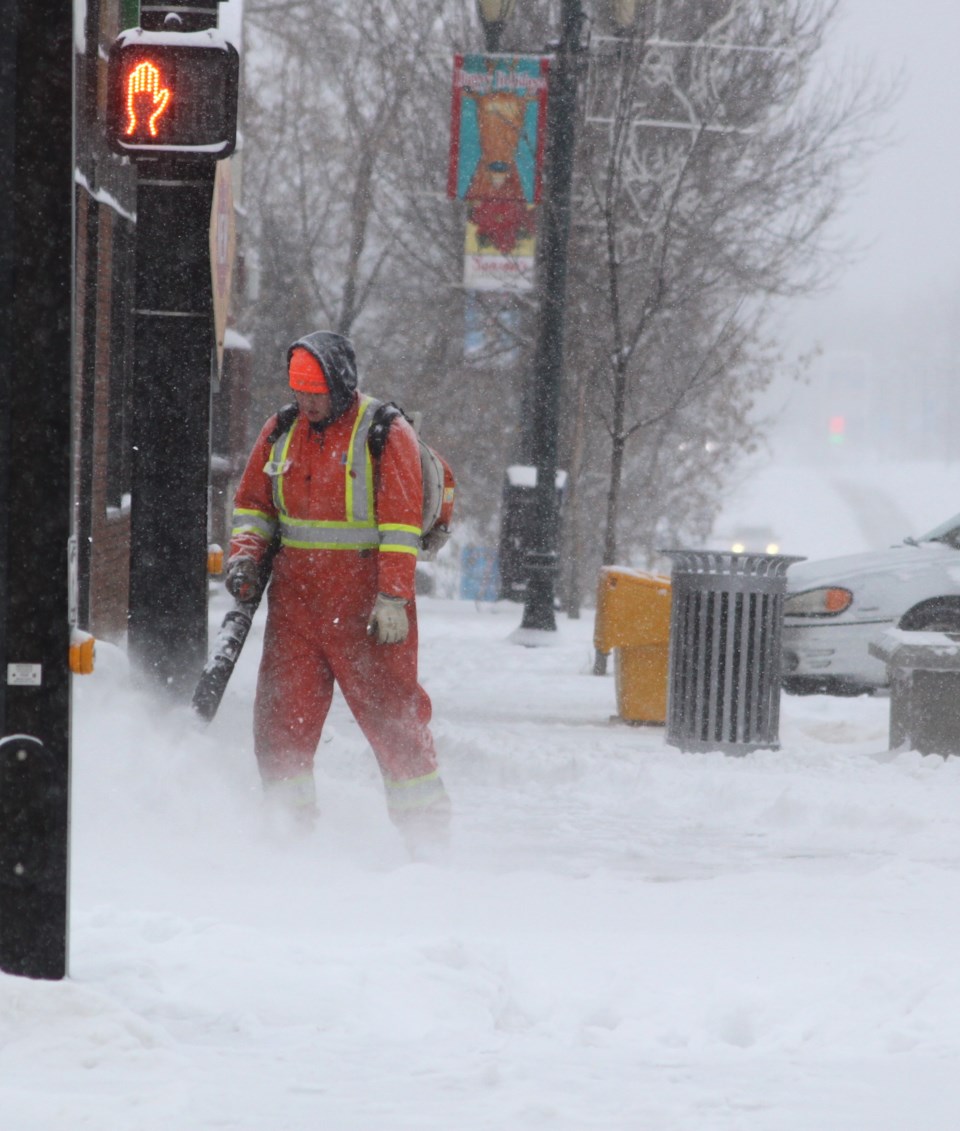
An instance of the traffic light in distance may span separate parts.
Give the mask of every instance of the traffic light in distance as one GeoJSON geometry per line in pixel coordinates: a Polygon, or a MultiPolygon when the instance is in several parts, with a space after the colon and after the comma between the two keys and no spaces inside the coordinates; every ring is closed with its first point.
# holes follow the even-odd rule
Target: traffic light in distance
{"type": "Polygon", "coordinates": [[[831,416],[829,422],[829,440],[831,444],[842,444],[845,438],[846,422],[844,416],[831,416]]]}
{"type": "Polygon", "coordinates": [[[235,149],[239,76],[239,52],[215,30],[183,33],[129,29],[121,34],[111,48],[108,71],[107,141],[114,151],[134,158],[166,153],[216,160],[229,156],[235,149]]]}

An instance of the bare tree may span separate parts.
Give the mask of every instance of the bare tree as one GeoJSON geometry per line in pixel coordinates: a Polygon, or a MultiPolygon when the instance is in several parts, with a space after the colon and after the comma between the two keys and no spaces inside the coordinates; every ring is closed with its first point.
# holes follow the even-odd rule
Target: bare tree
{"type": "Polygon", "coordinates": [[[390,169],[406,159],[403,121],[415,99],[414,90],[445,0],[364,0],[360,3],[333,2],[323,5],[255,0],[247,7],[246,197],[262,280],[253,316],[257,340],[288,342],[306,327],[320,322],[348,336],[371,306],[383,306],[385,267],[398,252],[391,229],[391,208],[383,199],[392,181],[390,169]]]}
{"type": "MultiPolygon", "coordinates": [[[[761,438],[752,403],[779,362],[764,333],[771,299],[811,288],[831,265],[825,228],[838,203],[850,159],[866,150],[879,99],[865,84],[813,87],[811,76],[833,12],[828,0],[648,0],[633,35],[600,35],[606,4],[584,0],[595,20],[576,173],[567,328],[568,374],[560,453],[570,471],[566,518],[567,557],[581,578],[592,565],[618,559],[623,529],[630,528],[630,553],[708,529],[722,480],[741,453],[761,438]],[[579,522],[583,509],[604,515],[602,545],[579,522]]],[[[536,309],[529,296],[481,298],[480,311],[493,325],[507,312],[506,331],[473,357],[465,356],[462,273],[465,208],[444,198],[452,55],[482,46],[473,0],[328,0],[322,5],[292,0],[249,0],[245,190],[262,282],[252,320],[257,374],[271,406],[282,394],[282,348],[307,326],[323,323],[362,336],[360,353],[380,392],[424,411],[433,437],[458,469],[462,507],[481,531],[493,533],[505,464],[523,456],[523,423],[536,309]]],[[[509,26],[503,50],[542,51],[556,18],[556,0],[530,0],[509,26]]],[[[580,582],[567,585],[570,608],[578,608],[580,582]]]]}
{"type": "Polygon", "coordinates": [[[590,405],[608,444],[601,562],[615,564],[626,517],[633,533],[630,546],[653,556],[651,537],[665,525],[664,485],[683,486],[685,516],[702,529],[718,493],[713,485],[742,450],[756,443],[759,422],[750,413],[753,397],[774,376],[773,354],[763,335],[772,299],[809,291],[838,263],[827,229],[846,187],[852,161],[869,150],[877,115],[888,98],[867,80],[814,85],[811,79],[836,5],[830,0],[674,0],[669,4],[648,4],[631,34],[594,41],[577,180],[580,207],[574,236],[579,271],[574,280],[579,330],[571,349],[579,371],[590,373],[590,405]],[[631,505],[624,507],[623,491],[630,483],[631,505]]]}

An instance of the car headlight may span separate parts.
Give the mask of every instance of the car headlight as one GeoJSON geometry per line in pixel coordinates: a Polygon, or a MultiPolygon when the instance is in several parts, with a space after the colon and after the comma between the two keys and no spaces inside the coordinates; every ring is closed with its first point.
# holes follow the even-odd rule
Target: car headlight
{"type": "Polygon", "coordinates": [[[853,595],[848,589],[837,587],[823,587],[791,595],[787,597],[784,603],[784,614],[789,616],[808,617],[837,615],[847,609],[853,601],[853,595]]]}

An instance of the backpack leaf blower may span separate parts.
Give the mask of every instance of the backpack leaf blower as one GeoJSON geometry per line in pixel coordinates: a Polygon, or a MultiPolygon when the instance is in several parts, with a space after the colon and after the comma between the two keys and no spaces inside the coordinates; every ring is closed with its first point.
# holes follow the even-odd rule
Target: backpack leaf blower
{"type": "Polygon", "coordinates": [[[271,545],[260,564],[259,595],[253,600],[244,602],[236,601],[224,618],[207,661],[201,673],[191,701],[191,706],[196,715],[204,722],[210,722],[216,715],[226,688],[249,633],[252,622],[270,578],[273,562],[279,543],[276,539],[271,545]]]}

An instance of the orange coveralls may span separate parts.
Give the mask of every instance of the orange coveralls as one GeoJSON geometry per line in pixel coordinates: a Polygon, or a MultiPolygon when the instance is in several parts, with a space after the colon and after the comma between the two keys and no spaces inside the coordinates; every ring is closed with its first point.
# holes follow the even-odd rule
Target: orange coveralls
{"type": "Polygon", "coordinates": [[[431,703],[418,681],[414,576],[422,512],[421,467],[417,437],[403,418],[393,421],[381,456],[375,465],[367,450],[364,427],[374,412],[369,400],[356,394],[346,413],[317,430],[299,415],[288,433],[272,444],[268,441],[278,417],[268,420],[255,445],[236,494],[231,556],[261,559],[278,524],[282,540],[267,593],[268,613],[254,709],[255,752],[264,781],[296,777],[310,771],[336,682],[375,754],[385,781],[391,811],[430,805],[444,790],[437,771],[437,757],[430,729],[431,703]],[[410,630],[403,643],[382,645],[367,634],[367,622],[378,592],[407,599],[410,630]]]}

